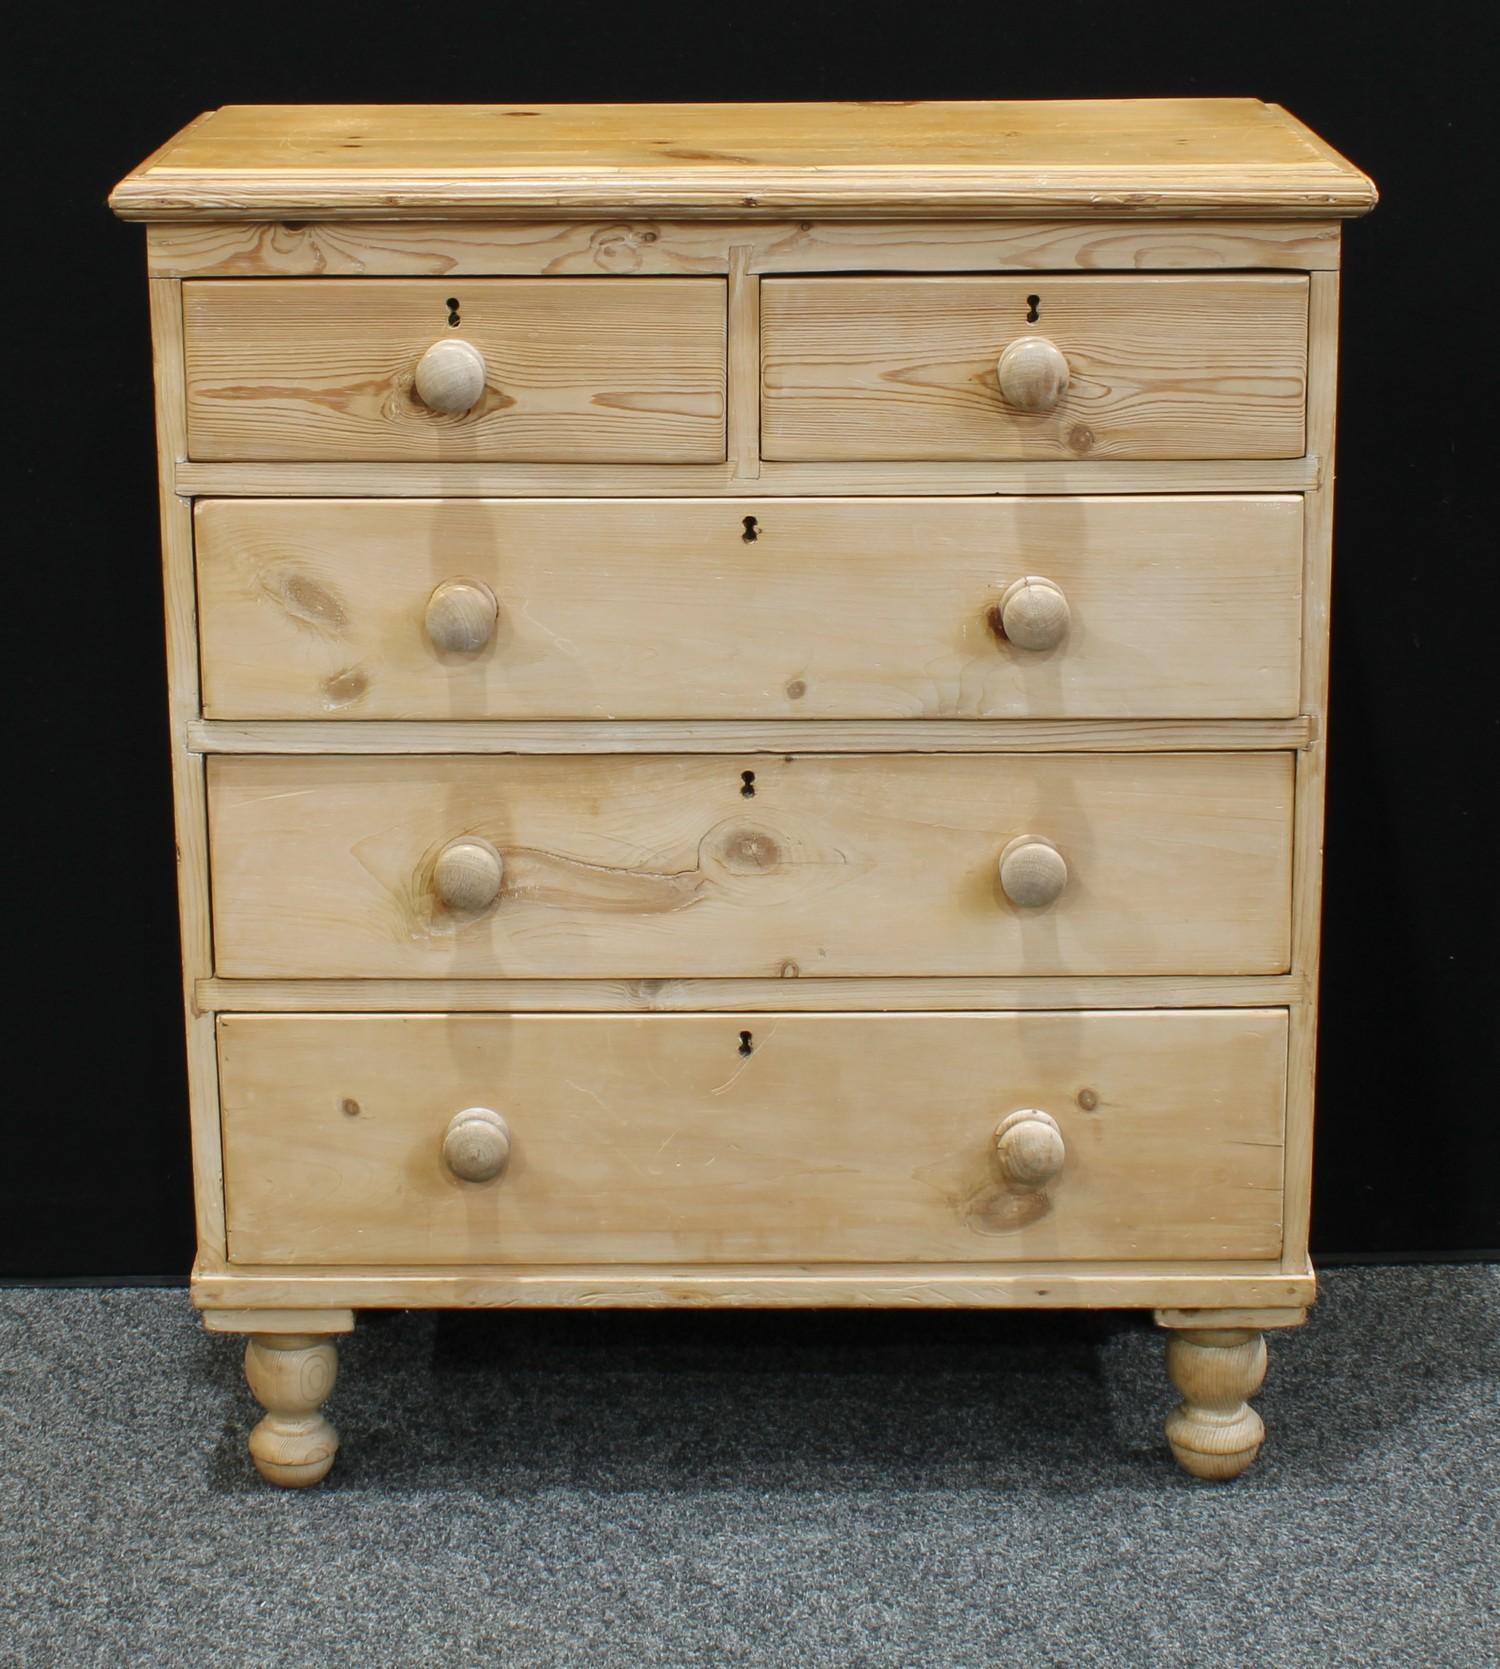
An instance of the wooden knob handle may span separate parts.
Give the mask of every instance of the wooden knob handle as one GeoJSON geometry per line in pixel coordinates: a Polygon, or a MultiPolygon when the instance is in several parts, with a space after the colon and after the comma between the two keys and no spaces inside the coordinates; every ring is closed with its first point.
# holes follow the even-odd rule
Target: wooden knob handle
{"type": "Polygon", "coordinates": [[[441,851],[434,867],[434,886],[439,897],[450,910],[473,913],[488,908],[499,895],[504,873],[503,858],[490,842],[478,836],[466,836],[450,842],[441,851]]]}
{"type": "Polygon", "coordinates": [[[511,1142],[507,1121],[498,1113],[485,1107],[471,1107],[456,1114],[447,1126],[442,1145],[444,1162],[455,1177],[466,1182],[480,1183],[492,1180],[504,1170],[509,1157],[511,1142]]]}
{"type": "Polygon", "coordinates": [[[1040,908],[1054,903],[1067,885],[1069,875],[1067,863],[1053,843],[1043,837],[1029,834],[1017,837],[1007,844],[999,858],[999,877],[1003,891],[1012,903],[1022,908],[1040,908]]]}
{"type": "Polygon", "coordinates": [[[486,368],[483,356],[471,343],[457,338],[447,338],[430,346],[418,362],[414,379],[415,391],[423,403],[434,411],[449,414],[464,414],[478,402],[486,385],[486,368]]]}
{"type": "Polygon", "coordinates": [[[1044,337],[1032,336],[1015,340],[1002,352],[997,368],[1000,389],[1008,404],[1029,414],[1051,411],[1062,398],[1068,387],[1070,374],[1067,359],[1054,343],[1044,337]]]}
{"type": "Polygon", "coordinates": [[[1056,583],[1041,576],[1024,576],[1011,584],[1003,593],[1000,604],[1001,623],[1007,640],[1024,650],[1041,651],[1054,649],[1066,635],[1070,622],[1070,609],[1064,593],[1056,583]]]}
{"type": "Polygon", "coordinates": [[[1043,1188],[1060,1174],[1066,1158],[1065,1144],[1059,1126],[1049,1114],[1039,1109],[1030,1108],[1013,1112],[999,1122],[995,1132],[996,1155],[1006,1181],[1016,1188],[1032,1190],[1043,1188]]]}
{"type": "Polygon", "coordinates": [[[481,582],[469,579],[451,579],[438,585],[428,601],[425,617],[426,631],[435,648],[448,653],[475,653],[484,648],[492,638],[498,616],[498,605],[493,592],[481,582]]]}

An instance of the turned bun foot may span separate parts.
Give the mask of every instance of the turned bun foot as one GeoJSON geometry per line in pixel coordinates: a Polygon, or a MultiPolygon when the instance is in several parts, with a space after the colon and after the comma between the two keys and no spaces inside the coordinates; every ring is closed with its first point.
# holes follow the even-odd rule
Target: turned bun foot
{"type": "Polygon", "coordinates": [[[1246,1400],[1260,1388],[1266,1372],[1266,1346],[1260,1332],[1244,1329],[1176,1331],[1168,1339],[1166,1355],[1168,1373],[1183,1399],[1166,1421],[1166,1435],[1178,1464],[1194,1477],[1222,1482],[1240,1475],[1255,1460],[1264,1438],[1264,1423],[1246,1400]]]}
{"type": "Polygon", "coordinates": [[[266,1480],[282,1487],[303,1488],[321,1481],[329,1473],[338,1449],[337,1431],[320,1411],[337,1378],[337,1346],[325,1336],[268,1334],[251,1336],[246,1349],[245,1370],[250,1389],[267,1413],[250,1434],[249,1448],[256,1467],[266,1480]]]}

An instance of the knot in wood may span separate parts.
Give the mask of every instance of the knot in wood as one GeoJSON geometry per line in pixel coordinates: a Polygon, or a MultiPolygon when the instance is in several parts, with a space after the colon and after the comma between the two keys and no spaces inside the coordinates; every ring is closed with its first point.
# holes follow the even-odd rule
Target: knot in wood
{"type": "Polygon", "coordinates": [[[779,843],[774,836],[765,830],[741,827],[730,830],[723,838],[721,853],[724,865],[731,873],[762,873],[773,869],[781,863],[782,853],[779,843]]]}

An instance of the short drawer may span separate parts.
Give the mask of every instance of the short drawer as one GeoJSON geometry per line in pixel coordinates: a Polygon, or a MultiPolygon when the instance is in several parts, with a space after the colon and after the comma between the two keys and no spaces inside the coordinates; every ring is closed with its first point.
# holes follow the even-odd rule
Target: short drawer
{"type": "Polygon", "coordinates": [[[630,279],[266,280],[193,281],[183,285],[189,455],[198,460],[256,460],[716,462],[725,458],[726,284],[721,278],[630,279]],[[417,370],[429,348],[463,341],[477,356],[478,396],[466,410],[437,410],[417,393],[417,370]]]}
{"type": "Polygon", "coordinates": [[[1283,1108],[1287,1029],[1285,1011],[746,1016],[226,1016],[218,1022],[229,1257],[261,1264],[735,1263],[1272,1258],[1281,1252],[1283,1108]],[[457,1114],[484,1108],[476,1133],[448,1135],[457,1114]]]}
{"type": "Polygon", "coordinates": [[[1288,965],[1293,756],[1281,753],[1161,755],[212,757],[207,768],[217,971],[227,977],[602,977],[1276,973],[1288,965]]]}
{"type": "Polygon", "coordinates": [[[579,719],[911,717],[1288,717],[1298,712],[1302,521],[1298,498],[1184,496],[914,500],[534,501],[217,500],[199,504],[195,515],[204,713],[222,719],[579,719]]]}
{"type": "Polygon", "coordinates": [[[1288,458],[1304,452],[1308,289],[1305,275],[825,277],[767,278],[761,287],[764,457],[773,460],[938,460],[1288,458]]]}

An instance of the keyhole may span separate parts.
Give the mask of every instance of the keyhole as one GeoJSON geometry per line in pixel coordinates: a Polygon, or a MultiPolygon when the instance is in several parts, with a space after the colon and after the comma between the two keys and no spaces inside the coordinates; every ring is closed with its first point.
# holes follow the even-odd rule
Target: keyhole
{"type": "Polygon", "coordinates": [[[758,527],[757,518],[753,515],[747,515],[743,520],[743,530],[742,538],[744,543],[751,543],[756,541],[758,537],[758,527]]]}
{"type": "Polygon", "coordinates": [[[749,1057],[753,1052],[753,1034],[749,1031],[741,1031],[739,1035],[740,1039],[738,1052],[743,1057],[749,1057]]]}
{"type": "Polygon", "coordinates": [[[1031,295],[1026,298],[1028,309],[1026,320],[1033,323],[1039,321],[1039,295],[1031,295]]]}
{"type": "Polygon", "coordinates": [[[445,304],[448,309],[448,325],[457,326],[460,322],[460,303],[457,297],[449,297],[445,304]]]}
{"type": "Polygon", "coordinates": [[[755,774],[752,770],[742,772],[741,777],[743,786],[740,791],[743,797],[748,798],[755,796],[755,774]]]}

